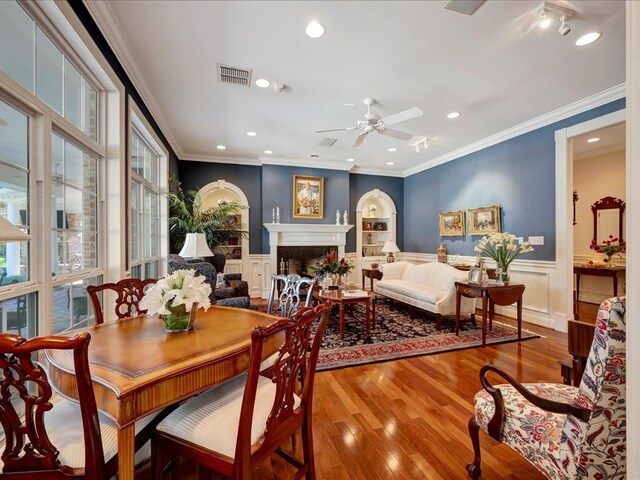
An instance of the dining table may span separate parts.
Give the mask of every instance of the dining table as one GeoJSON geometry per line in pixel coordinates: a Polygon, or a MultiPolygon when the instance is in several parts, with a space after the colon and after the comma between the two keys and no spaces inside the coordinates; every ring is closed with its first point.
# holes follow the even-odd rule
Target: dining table
{"type": "MultiPolygon", "coordinates": [[[[198,311],[192,330],[182,333],[166,333],[162,322],[157,315],[142,315],[79,329],[66,331],[63,335],[71,337],[85,331],[90,333],[89,364],[98,409],[113,418],[117,425],[119,480],[134,480],[135,422],[148,415],[193,396],[211,387],[234,377],[248,369],[250,357],[251,332],[254,327],[267,325],[281,318],[253,310],[214,306],[205,311],[198,311]]],[[[72,351],[50,350],[45,352],[45,359],[48,364],[50,380],[59,393],[68,398],[77,399],[72,351]]],[[[263,359],[276,352],[280,345],[280,339],[276,338],[265,344],[263,359]]]]}

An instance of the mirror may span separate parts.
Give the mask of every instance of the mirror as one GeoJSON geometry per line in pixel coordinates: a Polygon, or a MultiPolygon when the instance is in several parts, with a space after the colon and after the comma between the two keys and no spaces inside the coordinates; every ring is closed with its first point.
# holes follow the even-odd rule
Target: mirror
{"type": "Polygon", "coordinates": [[[624,218],[625,202],[614,197],[604,197],[593,204],[591,208],[594,215],[594,236],[593,240],[600,246],[604,240],[609,238],[609,235],[617,236],[620,242],[623,242],[624,232],[624,227],[623,222],[624,218]]]}

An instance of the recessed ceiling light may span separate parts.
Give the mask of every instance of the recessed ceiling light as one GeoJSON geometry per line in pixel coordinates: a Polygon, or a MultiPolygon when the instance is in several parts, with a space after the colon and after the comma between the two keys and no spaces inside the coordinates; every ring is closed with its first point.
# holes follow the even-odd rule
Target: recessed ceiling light
{"type": "Polygon", "coordinates": [[[305,30],[307,35],[312,38],[319,38],[323,36],[325,32],[325,27],[315,20],[310,22],[307,26],[305,30]]]}
{"type": "Polygon", "coordinates": [[[356,160],[353,158],[347,158],[346,161],[349,162],[353,162],[356,160]]]}
{"type": "Polygon", "coordinates": [[[257,133],[253,131],[249,131],[245,133],[247,134],[246,135],[253,137],[257,136],[257,133]]]}
{"type": "Polygon", "coordinates": [[[388,148],[388,151],[391,152],[396,152],[397,150],[397,148],[396,147],[395,147],[388,148]]]}
{"type": "Polygon", "coordinates": [[[256,79],[255,83],[258,87],[265,88],[269,87],[271,84],[271,82],[265,79],[261,78],[257,80],[256,79]]]}
{"type": "Polygon", "coordinates": [[[592,137],[587,140],[588,143],[594,143],[599,141],[601,139],[598,137],[592,137]]]}
{"type": "Polygon", "coordinates": [[[447,114],[447,118],[452,119],[458,118],[460,115],[460,113],[458,112],[449,112],[451,113],[447,114]]]}
{"type": "Polygon", "coordinates": [[[265,150],[264,153],[269,155],[273,153],[271,150],[265,150]]]}
{"type": "Polygon", "coordinates": [[[600,38],[602,34],[600,33],[602,32],[590,32],[580,37],[575,43],[575,45],[580,46],[585,46],[590,44],[594,42],[600,38]]]}
{"type": "Polygon", "coordinates": [[[385,163],[388,165],[394,165],[394,162],[392,161],[390,161],[385,163]]]}
{"type": "Polygon", "coordinates": [[[225,150],[227,147],[224,145],[217,145],[217,147],[216,148],[220,150],[225,150]]]}

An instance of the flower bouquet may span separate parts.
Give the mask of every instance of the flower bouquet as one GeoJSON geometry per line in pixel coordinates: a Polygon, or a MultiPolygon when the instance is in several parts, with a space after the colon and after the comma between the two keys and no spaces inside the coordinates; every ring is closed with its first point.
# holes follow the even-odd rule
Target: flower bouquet
{"type": "Polygon", "coordinates": [[[146,310],[150,314],[158,314],[163,321],[167,332],[184,332],[190,330],[198,307],[206,310],[211,306],[209,296],[212,290],[203,275],[195,276],[195,270],[178,269],[171,274],[159,279],[157,283],[148,289],[140,303],[140,308],[146,310]]]}
{"type": "Polygon", "coordinates": [[[338,261],[337,252],[334,250],[329,252],[325,258],[314,266],[311,267],[311,271],[319,278],[330,278],[333,284],[328,288],[338,288],[338,284],[339,278],[348,273],[353,268],[344,257],[339,260],[338,261]]]}
{"type": "Polygon", "coordinates": [[[612,235],[609,235],[608,239],[603,241],[599,246],[595,240],[591,240],[590,248],[596,252],[605,254],[606,258],[603,260],[610,268],[614,267],[613,256],[616,255],[620,258],[622,258],[621,254],[626,253],[626,242],[620,240],[612,235]]]}
{"type": "Polygon", "coordinates": [[[506,233],[496,233],[485,236],[476,244],[475,251],[488,256],[494,260],[496,264],[499,283],[509,283],[508,269],[511,263],[522,254],[530,252],[534,250],[527,241],[520,244],[516,244],[517,238],[514,234],[506,233]]]}

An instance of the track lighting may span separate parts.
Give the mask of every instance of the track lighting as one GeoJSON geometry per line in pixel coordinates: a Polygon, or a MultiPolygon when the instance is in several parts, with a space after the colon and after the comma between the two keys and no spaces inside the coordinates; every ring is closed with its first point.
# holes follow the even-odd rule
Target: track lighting
{"type": "Polygon", "coordinates": [[[571,29],[567,23],[567,20],[577,13],[573,10],[547,1],[543,1],[535,10],[538,14],[538,26],[543,29],[548,28],[554,20],[561,22],[558,31],[562,36],[568,35],[571,31],[571,29]]]}
{"type": "Polygon", "coordinates": [[[429,147],[428,141],[427,137],[423,137],[423,138],[412,144],[415,148],[416,153],[419,153],[421,148],[425,150],[429,147]]]}

